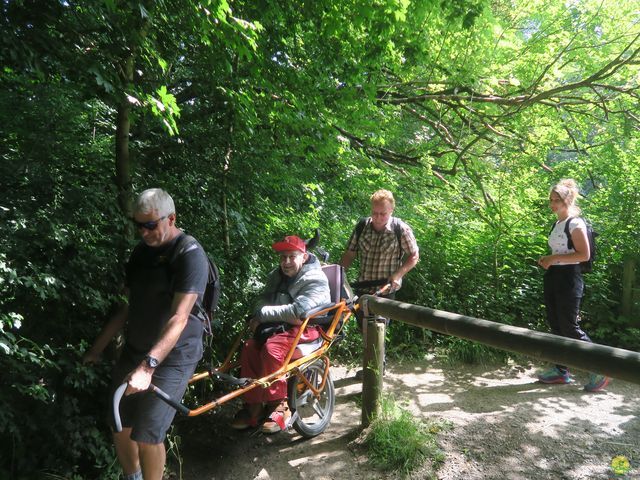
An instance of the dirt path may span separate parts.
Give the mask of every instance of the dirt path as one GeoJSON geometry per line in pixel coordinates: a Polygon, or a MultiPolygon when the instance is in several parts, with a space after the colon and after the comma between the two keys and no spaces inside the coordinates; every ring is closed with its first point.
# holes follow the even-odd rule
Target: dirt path
{"type": "MultiPolygon", "coordinates": [[[[612,381],[606,392],[587,394],[580,388],[586,379],[586,374],[577,374],[575,385],[543,385],[536,382],[535,370],[532,366],[482,367],[446,367],[427,360],[391,366],[385,378],[385,389],[415,414],[424,418],[448,420],[454,426],[438,436],[447,459],[436,475],[440,480],[477,479],[525,480],[534,479],[640,479],[640,386],[621,381],[612,381]],[[610,468],[611,459],[622,454],[631,461],[631,470],[625,475],[615,475],[610,468]]],[[[362,451],[353,444],[359,433],[360,412],[355,402],[362,388],[354,377],[354,370],[334,366],[332,370],[337,392],[336,410],[331,424],[325,433],[311,440],[303,441],[294,431],[270,436],[233,431],[226,426],[234,408],[226,407],[217,413],[194,419],[182,419],[179,423],[184,480],[304,479],[379,479],[396,477],[377,471],[369,466],[362,451]]],[[[416,472],[410,478],[425,478],[426,472],[416,472]]]]}

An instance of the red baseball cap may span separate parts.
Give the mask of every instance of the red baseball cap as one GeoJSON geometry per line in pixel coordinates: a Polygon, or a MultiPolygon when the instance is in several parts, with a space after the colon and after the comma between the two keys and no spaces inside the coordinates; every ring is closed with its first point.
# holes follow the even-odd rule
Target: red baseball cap
{"type": "Polygon", "coordinates": [[[306,254],[306,245],[304,241],[300,237],[296,236],[285,236],[283,240],[279,242],[274,243],[272,246],[273,249],[278,252],[287,251],[291,251],[296,250],[306,254]]]}

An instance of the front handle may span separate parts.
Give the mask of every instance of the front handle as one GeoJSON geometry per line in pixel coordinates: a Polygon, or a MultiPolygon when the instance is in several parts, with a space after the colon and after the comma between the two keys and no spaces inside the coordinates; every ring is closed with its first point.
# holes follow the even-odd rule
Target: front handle
{"type": "Polygon", "coordinates": [[[122,426],[121,419],[119,411],[120,402],[126,390],[128,384],[125,382],[118,387],[115,392],[113,398],[113,413],[115,425],[115,429],[117,433],[122,432],[122,426]]]}
{"type": "MultiPolygon", "coordinates": [[[[122,424],[119,409],[121,400],[127,388],[128,384],[125,382],[118,387],[114,393],[113,400],[113,414],[116,433],[122,432],[122,424]]],[[[191,411],[185,406],[171,397],[157,386],[150,384],[149,389],[151,391],[159,398],[182,414],[188,416],[191,411]]]]}

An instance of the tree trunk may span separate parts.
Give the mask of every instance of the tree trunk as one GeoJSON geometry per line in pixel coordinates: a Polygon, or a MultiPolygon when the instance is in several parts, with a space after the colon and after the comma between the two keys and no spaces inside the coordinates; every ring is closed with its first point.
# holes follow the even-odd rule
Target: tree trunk
{"type": "MultiPolygon", "coordinates": [[[[132,218],[133,214],[133,207],[131,173],[130,154],[129,150],[130,120],[131,106],[124,92],[117,107],[116,126],[115,149],[115,179],[118,192],[118,204],[123,215],[127,218],[132,218]]],[[[130,85],[133,80],[133,57],[131,56],[124,62],[123,81],[123,85],[130,85]]],[[[125,225],[124,237],[126,241],[133,238],[133,225],[128,222],[125,225]]]]}
{"type": "Polygon", "coordinates": [[[622,304],[621,315],[630,320],[633,317],[634,291],[636,272],[636,259],[629,255],[624,258],[622,284],[622,304]]]}
{"type": "MultiPolygon", "coordinates": [[[[129,142],[131,123],[130,116],[132,108],[127,93],[133,91],[135,59],[142,43],[147,34],[150,24],[147,17],[132,29],[137,33],[131,37],[128,54],[122,60],[119,67],[120,93],[119,99],[117,104],[115,150],[115,180],[118,192],[118,205],[125,218],[130,219],[133,215],[133,199],[129,142]]],[[[133,226],[130,222],[126,222],[123,236],[125,246],[135,235],[133,226]]]]}
{"type": "MultiPolygon", "coordinates": [[[[228,177],[230,170],[233,153],[233,140],[235,117],[232,103],[228,101],[227,120],[227,127],[228,131],[226,147],[222,170],[222,196],[221,200],[223,215],[223,235],[225,254],[228,259],[230,256],[230,227],[228,213],[228,199],[227,195],[228,189],[228,177]]],[[[235,75],[238,69],[238,57],[234,56],[233,67],[231,74],[231,84],[235,86],[235,75]]]]}
{"type": "Polygon", "coordinates": [[[227,258],[230,256],[230,230],[227,203],[228,180],[228,176],[230,168],[233,151],[232,143],[233,129],[234,131],[233,122],[233,114],[229,113],[228,140],[223,164],[222,187],[222,200],[223,222],[223,229],[224,247],[227,258]]]}

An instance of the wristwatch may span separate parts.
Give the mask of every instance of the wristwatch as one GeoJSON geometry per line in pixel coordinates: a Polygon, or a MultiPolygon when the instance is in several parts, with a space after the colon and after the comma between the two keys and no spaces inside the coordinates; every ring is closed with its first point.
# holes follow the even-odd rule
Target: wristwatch
{"type": "Polygon", "coordinates": [[[159,360],[154,357],[150,355],[148,355],[145,357],[145,361],[148,367],[151,368],[155,369],[159,364],[159,360]]]}

